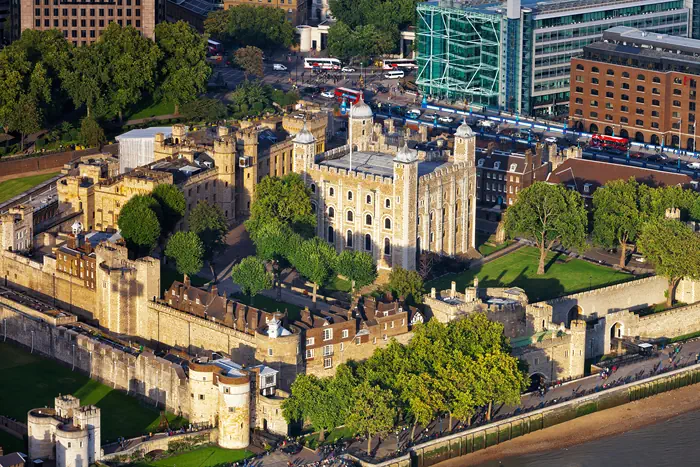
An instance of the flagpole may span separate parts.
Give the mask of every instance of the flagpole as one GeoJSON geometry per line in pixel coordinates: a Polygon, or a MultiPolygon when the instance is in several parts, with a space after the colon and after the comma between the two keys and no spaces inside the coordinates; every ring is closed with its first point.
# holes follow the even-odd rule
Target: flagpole
{"type": "Polygon", "coordinates": [[[348,120],[348,130],[350,150],[349,155],[349,170],[351,173],[352,169],[352,156],[353,152],[352,133],[352,116],[353,102],[350,102],[350,110],[348,120]]]}

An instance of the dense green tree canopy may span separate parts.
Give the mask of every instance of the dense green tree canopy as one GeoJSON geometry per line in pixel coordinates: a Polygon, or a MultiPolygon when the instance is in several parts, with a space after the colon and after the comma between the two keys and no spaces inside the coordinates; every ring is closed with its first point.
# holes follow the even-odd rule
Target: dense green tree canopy
{"type": "Polygon", "coordinates": [[[673,302],[676,288],[681,279],[685,277],[692,279],[700,279],[700,237],[684,224],[676,220],[656,219],[645,224],[642,230],[637,243],[639,249],[654,266],[657,274],[668,277],[667,306],[671,306],[673,302]]]}
{"type": "Polygon", "coordinates": [[[285,10],[281,9],[244,5],[240,5],[229,9],[215,11],[209,14],[204,24],[206,33],[228,44],[236,46],[254,46],[262,49],[291,46],[294,40],[294,28],[285,16],[285,10]]]}
{"type": "Polygon", "coordinates": [[[201,270],[203,263],[204,248],[200,239],[194,232],[183,232],[181,231],[174,234],[168,241],[165,252],[166,256],[174,260],[176,264],[176,268],[178,272],[186,276],[192,276],[196,274],[201,270]]]}
{"type": "Polygon", "coordinates": [[[256,231],[263,225],[272,222],[289,226],[295,231],[306,237],[312,236],[317,222],[311,206],[310,197],[311,192],[305,185],[299,174],[293,173],[280,178],[276,177],[265,177],[255,186],[255,199],[251,207],[251,217],[245,224],[248,231],[254,236],[256,231]]]}
{"type": "Polygon", "coordinates": [[[198,235],[202,241],[205,249],[205,259],[209,260],[213,259],[214,255],[225,247],[225,236],[228,230],[228,224],[223,212],[219,206],[210,204],[205,201],[200,201],[190,214],[189,219],[189,228],[198,235]]]}
{"type": "Polygon", "coordinates": [[[248,46],[237,49],[234,53],[234,60],[237,66],[239,66],[244,72],[245,79],[247,80],[249,75],[252,75],[261,78],[264,76],[263,60],[263,52],[260,48],[252,46],[248,46]]]}
{"type": "Polygon", "coordinates": [[[594,212],[593,219],[593,238],[599,244],[607,248],[620,247],[620,268],[625,266],[627,244],[635,242],[636,238],[649,214],[651,198],[651,192],[649,186],[637,183],[632,177],[629,181],[617,180],[609,182],[603,187],[599,188],[594,192],[593,199],[594,212]]]}
{"type": "Polygon", "coordinates": [[[201,121],[207,123],[215,123],[224,120],[228,115],[228,110],[225,104],[218,99],[208,98],[200,98],[190,101],[182,106],[181,113],[188,121],[201,121]]]}
{"type": "Polygon", "coordinates": [[[319,237],[315,237],[308,240],[304,240],[295,251],[289,252],[290,260],[299,273],[308,280],[313,283],[313,302],[315,307],[318,287],[324,285],[333,275],[336,258],[336,253],[334,247],[319,237]]]}
{"type": "Polygon", "coordinates": [[[157,202],[149,196],[135,196],[124,205],[121,210],[117,221],[120,233],[126,242],[129,249],[137,255],[144,255],[149,253],[156,245],[161,233],[159,218],[154,209],[158,207],[157,202]]]}
{"type": "Polygon", "coordinates": [[[409,302],[421,303],[423,291],[423,280],[416,271],[410,271],[400,267],[396,267],[391,270],[387,287],[396,298],[402,298],[409,302]]]}
{"type": "Polygon", "coordinates": [[[336,271],[340,274],[346,277],[352,281],[353,292],[373,283],[377,277],[377,270],[376,265],[371,254],[366,252],[351,250],[344,250],[338,257],[336,263],[336,271]]]}
{"type": "Polygon", "coordinates": [[[95,118],[91,116],[86,116],[81,120],[80,137],[80,143],[88,147],[101,147],[106,140],[104,131],[95,118]]]}
{"type": "Polygon", "coordinates": [[[372,386],[367,381],[363,381],[357,386],[353,392],[352,399],[353,403],[346,421],[347,426],[355,433],[360,433],[367,437],[368,441],[367,452],[369,456],[371,449],[371,442],[373,437],[378,434],[385,434],[394,426],[397,416],[397,412],[393,402],[393,397],[390,391],[383,389],[378,386],[372,386]]]}
{"type": "Polygon", "coordinates": [[[379,57],[392,52],[396,45],[397,39],[390,30],[382,29],[372,24],[361,26],[351,29],[346,23],[338,22],[330,28],[328,35],[328,46],[329,54],[346,62],[356,61],[367,63],[367,60],[374,57],[379,57]]]}
{"type": "Polygon", "coordinates": [[[159,184],[153,191],[151,195],[158,203],[162,212],[160,219],[161,221],[162,235],[167,235],[173,231],[176,225],[183,217],[185,213],[186,205],[184,194],[176,185],[170,184],[159,184]]]}
{"type": "Polygon", "coordinates": [[[160,81],[158,95],[175,104],[175,114],[179,113],[180,106],[192,101],[200,94],[206,91],[207,83],[212,71],[206,60],[207,40],[191,26],[183,21],[179,21],[175,23],[163,22],[158,24],[155,29],[156,43],[162,54],[162,58],[159,63],[160,81]]]}
{"type": "Polygon", "coordinates": [[[554,185],[544,182],[537,182],[521,191],[515,203],[509,207],[505,214],[505,229],[511,237],[520,236],[533,240],[540,250],[539,264],[537,274],[544,274],[546,255],[556,243],[560,243],[566,248],[584,248],[587,231],[587,214],[581,197],[579,193],[559,185],[554,185]]]}
{"type": "Polygon", "coordinates": [[[250,256],[245,258],[239,263],[232,268],[231,274],[233,282],[239,285],[244,293],[252,298],[259,293],[272,287],[272,280],[271,275],[267,270],[264,261],[254,256],[250,256]]]}

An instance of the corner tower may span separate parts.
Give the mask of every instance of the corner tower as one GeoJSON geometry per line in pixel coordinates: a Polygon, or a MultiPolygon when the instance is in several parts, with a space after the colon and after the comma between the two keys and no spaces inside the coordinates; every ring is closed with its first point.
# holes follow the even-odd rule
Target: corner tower
{"type": "Polygon", "coordinates": [[[401,218],[395,224],[394,243],[392,251],[392,267],[402,267],[409,270],[416,270],[416,256],[417,220],[416,215],[418,208],[418,160],[416,152],[405,145],[393,160],[394,170],[394,200],[401,200],[395,203],[401,218]]]}
{"type": "Polygon", "coordinates": [[[349,133],[348,144],[353,145],[358,151],[368,151],[372,137],[373,123],[373,113],[369,105],[365,103],[361,94],[359,103],[351,108],[349,119],[349,133]]]}
{"type": "Polygon", "coordinates": [[[213,156],[217,172],[217,178],[219,183],[217,189],[217,198],[227,220],[232,222],[235,217],[235,188],[236,184],[235,175],[236,153],[236,140],[230,135],[227,127],[219,127],[218,139],[214,141],[213,150],[213,156]]]}
{"type": "Polygon", "coordinates": [[[464,121],[458,128],[455,133],[454,150],[454,163],[463,162],[467,162],[469,167],[473,167],[475,164],[475,157],[476,137],[470,126],[464,121]]]}
{"type": "Polygon", "coordinates": [[[316,139],[308,129],[305,122],[304,125],[300,132],[293,138],[293,172],[302,175],[306,178],[306,174],[311,165],[314,164],[316,144],[316,139]]]}

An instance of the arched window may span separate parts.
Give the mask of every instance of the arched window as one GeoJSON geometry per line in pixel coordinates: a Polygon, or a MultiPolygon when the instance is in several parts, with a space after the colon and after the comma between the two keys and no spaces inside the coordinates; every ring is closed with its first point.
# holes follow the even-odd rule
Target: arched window
{"type": "Polygon", "coordinates": [[[346,235],[346,247],[352,247],[353,245],[353,235],[351,230],[347,230],[346,235]]]}
{"type": "Polygon", "coordinates": [[[591,73],[599,73],[599,69],[596,67],[592,67],[591,71],[593,72],[591,73]]]}
{"type": "Polygon", "coordinates": [[[334,243],[334,230],[332,226],[329,226],[328,229],[328,242],[333,243],[334,243]]]}
{"type": "Polygon", "coordinates": [[[334,196],[334,188],[332,187],[330,188],[329,189],[329,196],[334,196]]]}
{"type": "Polygon", "coordinates": [[[637,80],[640,81],[645,81],[645,76],[642,74],[638,74],[637,76],[637,80]]]}
{"type": "Polygon", "coordinates": [[[316,186],[315,184],[311,184],[310,188],[312,193],[316,193],[316,186]]]}
{"type": "Polygon", "coordinates": [[[622,77],[625,78],[629,78],[630,76],[628,72],[622,72],[622,77]]]}
{"type": "Polygon", "coordinates": [[[334,218],[335,211],[333,207],[329,207],[328,210],[328,217],[330,218],[334,218]]]}
{"type": "Polygon", "coordinates": [[[392,229],[391,228],[391,219],[389,218],[385,218],[384,224],[384,228],[388,230],[392,229]]]}
{"type": "Polygon", "coordinates": [[[388,198],[386,198],[385,201],[385,208],[390,208],[391,206],[391,200],[388,198]]]}
{"type": "Polygon", "coordinates": [[[312,202],[311,204],[312,212],[313,213],[315,214],[317,211],[317,206],[316,204],[312,202]]]}
{"type": "Polygon", "coordinates": [[[372,216],[369,214],[367,214],[365,218],[365,223],[366,225],[371,226],[372,224],[372,216]]]}
{"type": "Polygon", "coordinates": [[[372,249],[372,239],[370,234],[366,234],[365,237],[365,250],[367,251],[371,251],[372,249]]]}
{"type": "Polygon", "coordinates": [[[354,199],[353,198],[353,194],[352,191],[348,191],[347,195],[347,199],[350,200],[354,199]]]}
{"type": "Polygon", "coordinates": [[[614,72],[612,69],[607,69],[606,74],[610,76],[614,76],[615,73],[614,72]]]}
{"type": "Polygon", "coordinates": [[[389,238],[385,238],[384,241],[384,255],[389,256],[391,253],[391,244],[389,238]]]}
{"type": "Polygon", "coordinates": [[[367,204],[371,204],[372,203],[372,199],[371,195],[368,194],[366,197],[366,202],[367,204]]]}
{"type": "Polygon", "coordinates": [[[579,70],[584,70],[584,66],[583,65],[579,63],[579,64],[576,65],[576,69],[579,70]]]}
{"type": "Polygon", "coordinates": [[[347,211],[347,215],[346,217],[348,222],[353,222],[354,218],[353,212],[351,211],[347,211]]]}

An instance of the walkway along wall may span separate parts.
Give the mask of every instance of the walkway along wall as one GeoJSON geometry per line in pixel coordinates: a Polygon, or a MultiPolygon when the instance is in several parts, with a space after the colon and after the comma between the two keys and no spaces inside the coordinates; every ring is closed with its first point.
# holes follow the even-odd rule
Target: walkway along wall
{"type": "Polygon", "coordinates": [[[551,427],[582,416],[618,406],[654,395],[700,382],[700,364],[691,366],[584,397],[496,422],[490,424],[423,443],[410,448],[408,454],[377,464],[357,460],[365,467],[428,467],[449,459],[460,457],[542,429],[551,427]]]}
{"type": "Polygon", "coordinates": [[[378,464],[361,463],[367,465],[387,467],[428,467],[449,459],[466,455],[529,433],[546,428],[595,412],[618,406],[657,394],[700,382],[700,364],[698,364],[612,389],[528,413],[434,440],[412,447],[407,455],[378,464]]]}

